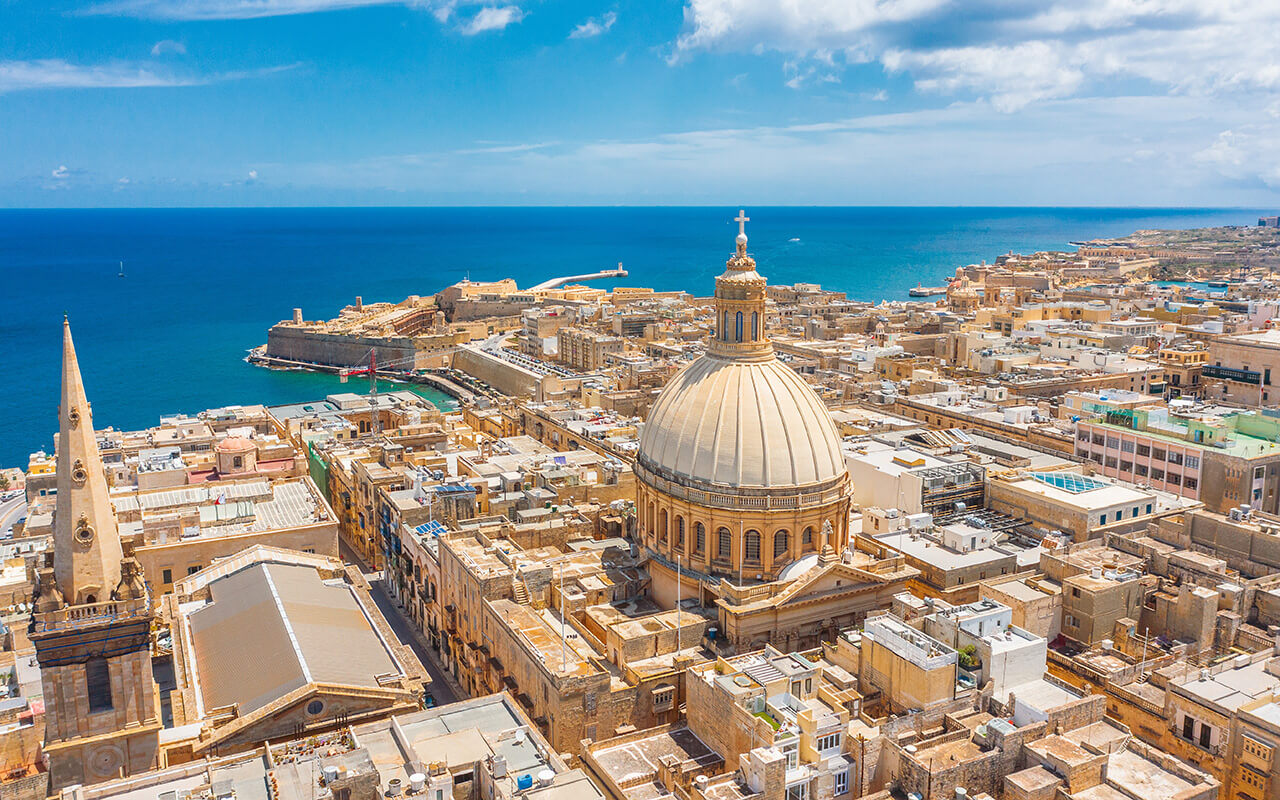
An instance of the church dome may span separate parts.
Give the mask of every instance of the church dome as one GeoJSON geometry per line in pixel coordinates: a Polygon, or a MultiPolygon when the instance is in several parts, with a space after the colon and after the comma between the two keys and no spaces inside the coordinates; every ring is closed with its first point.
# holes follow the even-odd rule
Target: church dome
{"type": "Polygon", "coordinates": [[[735,360],[706,354],[677,374],[664,389],[652,409],[640,440],[639,464],[658,475],[686,485],[713,488],[780,488],[824,483],[842,478],[846,474],[839,437],[829,413],[815,392],[793,370],[777,360],[735,360]]]}

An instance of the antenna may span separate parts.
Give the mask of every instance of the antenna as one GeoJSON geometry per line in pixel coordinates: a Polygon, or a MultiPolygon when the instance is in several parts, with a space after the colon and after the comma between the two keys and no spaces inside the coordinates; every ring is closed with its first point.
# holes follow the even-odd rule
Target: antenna
{"type": "Polygon", "coordinates": [[[564,558],[562,555],[560,563],[560,579],[559,583],[561,626],[562,652],[562,657],[561,670],[565,671],[567,662],[567,643],[565,625],[566,625],[565,614],[564,577],[564,558]]]}
{"type": "Polygon", "coordinates": [[[682,635],[681,614],[682,592],[681,565],[681,559],[679,554],[677,554],[677,651],[677,656],[682,649],[682,635]]]}
{"type": "Polygon", "coordinates": [[[379,437],[382,431],[380,412],[378,405],[378,398],[376,348],[370,350],[370,365],[369,369],[370,381],[370,403],[373,415],[372,428],[375,437],[379,437]]]}

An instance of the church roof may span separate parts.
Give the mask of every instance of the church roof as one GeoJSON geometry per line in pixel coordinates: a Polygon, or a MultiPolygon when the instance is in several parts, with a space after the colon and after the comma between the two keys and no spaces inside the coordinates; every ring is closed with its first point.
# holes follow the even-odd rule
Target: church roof
{"type": "Polygon", "coordinates": [[[377,688],[379,675],[402,673],[350,588],[341,584],[325,584],[313,567],[274,563],[259,563],[210,583],[213,601],[189,614],[199,688],[205,712],[219,707],[235,705],[242,716],[308,684],[333,684],[377,688]]]}
{"type": "Polygon", "coordinates": [[[649,415],[640,442],[640,463],[671,479],[730,487],[756,487],[773,488],[821,483],[842,477],[846,471],[838,434],[828,412],[816,393],[792,370],[774,358],[766,361],[736,361],[705,355],[681,371],[667,385],[649,415]]]}

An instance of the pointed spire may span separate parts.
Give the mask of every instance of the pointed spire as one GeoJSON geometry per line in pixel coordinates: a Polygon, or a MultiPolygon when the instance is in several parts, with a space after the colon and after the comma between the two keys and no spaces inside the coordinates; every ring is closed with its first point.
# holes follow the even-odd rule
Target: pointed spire
{"type": "Polygon", "coordinates": [[[110,501],[106,476],[100,454],[68,320],[64,314],[63,356],[59,436],[57,451],[57,494],[54,521],[54,569],[57,586],[65,602],[75,605],[108,600],[120,581],[122,550],[115,513],[110,501]]]}

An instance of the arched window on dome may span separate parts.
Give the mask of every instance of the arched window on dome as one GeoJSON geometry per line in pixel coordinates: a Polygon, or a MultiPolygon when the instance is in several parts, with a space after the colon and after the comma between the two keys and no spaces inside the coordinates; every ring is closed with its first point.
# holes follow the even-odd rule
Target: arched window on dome
{"type": "Polygon", "coordinates": [[[732,535],[728,528],[720,527],[717,532],[717,558],[727,561],[731,560],[732,556],[732,535]]]}
{"type": "Polygon", "coordinates": [[[656,506],[654,502],[650,501],[648,505],[647,526],[648,533],[652,536],[656,533],[656,506]]]}
{"type": "Polygon", "coordinates": [[[812,526],[804,528],[801,538],[802,547],[807,550],[814,548],[814,532],[812,526]]]}
{"type": "Polygon", "coordinates": [[[787,531],[783,530],[779,530],[774,535],[773,558],[776,560],[786,555],[789,550],[789,535],[787,531]]]}
{"type": "Polygon", "coordinates": [[[676,536],[675,541],[675,546],[678,551],[683,552],[685,548],[685,520],[683,516],[676,516],[675,521],[676,536]]]}
{"type": "Polygon", "coordinates": [[[722,341],[729,341],[729,312],[726,310],[723,314],[723,318],[720,333],[720,337],[722,341]]]}
{"type": "Polygon", "coordinates": [[[735,325],[736,339],[735,341],[740,342],[744,341],[744,320],[742,312],[737,312],[735,325]]]}
{"type": "Polygon", "coordinates": [[[751,336],[753,342],[759,340],[759,317],[758,312],[752,312],[751,319],[751,336]]]}
{"type": "Polygon", "coordinates": [[[755,530],[750,530],[745,533],[743,549],[745,562],[759,563],[761,555],[761,540],[760,533],[755,530]]]}
{"type": "Polygon", "coordinates": [[[666,508],[658,512],[658,539],[660,543],[666,543],[668,538],[668,516],[666,508]]]}
{"type": "Polygon", "coordinates": [[[696,555],[704,555],[706,546],[706,529],[704,523],[698,522],[695,526],[694,548],[693,553],[696,555]]]}

